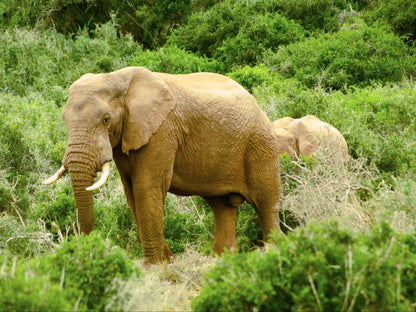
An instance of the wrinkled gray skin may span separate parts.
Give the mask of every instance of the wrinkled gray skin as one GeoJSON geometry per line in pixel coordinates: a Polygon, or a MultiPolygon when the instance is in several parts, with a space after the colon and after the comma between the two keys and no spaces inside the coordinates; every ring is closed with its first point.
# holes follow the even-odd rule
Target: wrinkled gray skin
{"type": "Polygon", "coordinates": [[[94,228],[92,192],[84,190],[93,183],[96,174],[106,162],[114,160],[121,177],[127,199],[138,228],[146,263],[170,261],[172,254],[163,238],[163,211],[165,197],[168,191],[180,195],[199,195],[205,198],[212,207],[215,217],[215,230],[214,251],[220,254],[225,248],[236,249],[235,227],[237,207],[245,200],[256,209],[265,239],[273,229],[279,230],[278,205],[280,190],[277,144],[271,123],[256,103],[253,97],[233,80],[217,74],[203,73],[184,75],[157,74],[140,67],[130,67],[106,74],[88,74],[75,81],[69,89],[69,98],[63,112],[63,118],[68,132],[68,143],[62,165],[70,172],[81,233],[89,233],[94,228]]]}

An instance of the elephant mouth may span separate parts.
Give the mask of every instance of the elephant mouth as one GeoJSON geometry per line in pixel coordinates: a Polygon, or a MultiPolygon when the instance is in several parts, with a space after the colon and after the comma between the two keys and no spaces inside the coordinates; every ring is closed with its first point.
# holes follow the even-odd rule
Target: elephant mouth
{"type": "MultiPolygon", "coordinates": [[[[86,188],[87,191],[92,191],[98,189],[104,185],[108,178],[110,173],[110,162],[105,162],[102,167],[101,172],[102,172],[100,177],[99,180],[92,185],[86,188]]],[[[42,184],[45,185],[49,185],[57,181],[58,180],[66,173],[67,170],[63,165],[58,171],[49,178],[43,181],[42,184]]]]}

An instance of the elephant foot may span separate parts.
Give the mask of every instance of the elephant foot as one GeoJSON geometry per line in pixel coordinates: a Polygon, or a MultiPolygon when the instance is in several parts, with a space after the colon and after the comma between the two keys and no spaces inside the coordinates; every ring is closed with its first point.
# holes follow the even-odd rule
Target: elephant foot
{"type": "Polygon", "coordinates": [[[146,265],[155,264],[168,263],[172,263],[174,259],[174,255],[173,254],[165,242],[164,241],[163,248],[159,249],[156,251],[154,250],[150,252],[145,249],[144,250],[144,260],[143,265],[148,266],[146,265]]]}
{"type": "Polygon", "coordinates": [[[227,250],[228,252],[233,253],[237,253],[238,251],[237,242],[232,240],[227,244],[225,246],[223,242],[214,241],[214,247],[213,249],[214,253],[215,253],[220,256],[224,253],[223,252],[227,250]]]}

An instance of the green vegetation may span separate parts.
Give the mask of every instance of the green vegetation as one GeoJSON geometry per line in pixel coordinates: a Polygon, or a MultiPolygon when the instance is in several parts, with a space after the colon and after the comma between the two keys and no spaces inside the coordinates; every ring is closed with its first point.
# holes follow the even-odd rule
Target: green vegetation
{"type": "Polygon", "coordinates": [[[0,4],[0,243],[0,310],[190,310],[201,310],[277,310],[312,310],[413,310],[415,305],[416,227],[416,83],[415,30],[416,6],[413,1],[252,0],[141,1],[59,0],[4,0],[0,4]],[[274,242],[262,249],[262,236],[253,208],[246,203],[239,208],[237,226],[239,254],[228,254],[216,261],[212,258],[213,215],[206,203],[198,197],[185,198],[169,195],[165,205],[165,239],[178,259],[172,264],[144,268],[141,264],[142,253],[135,224],[128,207],[117,172],[113,170],[108,183],[94,195],[96,232],[86,238],[78,235],[74,202],[68,176],[47,189],[39,183],[60,167],[66,144],[66,135],[61,116],[69,85],[84,73],[113,71],[126,66],[144,66],[153,71],[180,73],[205,71],[222,73],[236,80],[251,92],[271,120],[286,116],[297,118],[311,113],[339,129],[348,143],[351,159],[344,163],[319,155],[292,160],[286,155],[281,155],[281,228],[288,236],[274,237],[274,242]]]}
{"type": "Polygon", "coordinates": [[[416,242],[413,234],[395,234],[385,222],[377,226],[368,234],[353,237],[348,231],[339,229],[336,223],[329,223],[324,226],[313,224],[286,237],[275,236],[276,245],[272,245],[267,252],[260,250],[250,253],[224,255],[207,275],[199,296],[194,299],[192,307],[197,311],[248,311],[252,310],[267,311],[360,311],[366,310],[383,311],[411,311],[416,300],[414,279],[416,275],[416,242]]]}
{"type": "MultiPolygon", "coordinates": [[[[0,286],[3,295],[0,301],[1,310],[33,311],[38,310],[71,310],[72,306],[76,310],[104,310],[106,303],[106,298],[116,291],[110,288],[112,281],[116,278],[124,280],[132,277],[134,272],[137,276],[139,272],[133,265],[133,261],[129,259],[123,250],[112,245],[108,240],[104,240],[101,236],[94,232],[87,236],[76,237],[64,242],[60,248],[56,248],[56,253],[52,253],[40,258],[34,258],[28,263],[11,256],[6,252],[0,259],[2,267],[2,274],[0,278],[0,286]]],[[[46,244],[54,244],[46,236],[44,240],[46,244]]]]}

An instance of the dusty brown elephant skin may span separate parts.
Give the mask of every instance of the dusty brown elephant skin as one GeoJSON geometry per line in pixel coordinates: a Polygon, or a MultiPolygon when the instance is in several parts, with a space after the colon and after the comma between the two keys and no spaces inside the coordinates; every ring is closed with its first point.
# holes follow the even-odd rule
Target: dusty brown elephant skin
{"type": "Polygon", "coordinates": [[[279,229],[278,204],[280,183],[277,144],[271,123],[250,94],[233,80],[221,75],[209,73],[200,73],[181,75],[154,73],[142,67],[129,67],[111,73],[103,74],[86,74],[70,85],[68,101],[62,113],[68,135],[68,141],[61,169],[43,184],[49,184],[57,180],[65,171],[69,171],[73,188],[80,230],[87,234],[94,228],[92,190],[102,185],[108,174],[108,162],[114,160],[121,177],[127,199],[138,228],[146,263],[170,261],[172,254],[163,237],[163,212],[165,196],[169,192],[180,195],[199,195],[205,198],[214,211],[215,221],[214,251],[220,254],[225,248],[232,249],[236,247],[235,227],[237,207],[245,200],[256,209],[265,240],[273,229],[279,229]],[[91,187],[97,173],[104,166],[104,178],[91,187]]]}
{"type": "Polygon", "coordinates": [[[325,153],[325,155],[337,157],[341,159],[348,159],[348,146],[342,134],[333,126],[312,115],[308,115],[297,119],[286,117],[273,121],[274,130],[278,141],[279,153],[287,153],[292,157],[299,155],[309,156],[316,152],[318,148],[322,149],[325,153]]]}

